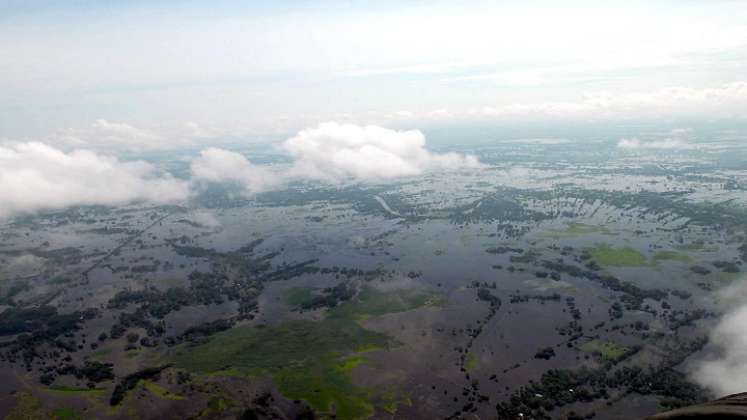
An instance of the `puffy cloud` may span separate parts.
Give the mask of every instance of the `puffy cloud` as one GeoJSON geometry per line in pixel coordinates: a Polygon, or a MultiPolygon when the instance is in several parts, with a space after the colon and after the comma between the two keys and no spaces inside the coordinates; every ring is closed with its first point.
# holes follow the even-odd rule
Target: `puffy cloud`
{"type": "Polygon", "coordinates": [[[692,148],[693,146],[680,139],[673,138],[669,138],[661,140],[656,140],[645,142],[643,142],[637,138],[630,138],[628,139],[622,139],[618,142],[617,147],[623,149],[633,150],[640,149],[662,149],[667,150],[692,148]]]}
{"type": "Polygon", "coordinates": [[[670,137],[666,138],[647,141],[642,141],[635,137],[622,139],[618,142],[617,147],[623,149],[632,150],[647,149],[670,150],[692,149],[698,146],[687,141],[687,138],[692,134],[692,129],[688,128],[675,128],[670,131],[670,137]]]}
{"type": "Polygon", "coordinates": [[[205,227],[213,229],[220,227],[222,225],[220,221],[212,212],[203,210],[194,212],[191,216],[191,220],[196,223],[205,227]]]}
{"type": "Polygon", "coordinates": [[[345,178],[353,178],[359,180],[375,180],[417,175],[433,169],[457,169],[463,167],[475,167],[480,165],[476,157],[454,153],[436,154],[425,149],[425,137],[419,130],[397,131],[375,126],[362,126],[329,122],[314,128],[303,130],[283,144],[282,148],[290,154],[295,160],[293,172],[299,176],[324,180],[337,180],[345,178]]]}
{"type": "Polygon", "coordinates": [[[194,147],[201,144],[209,143],[214,144],[227,138],[246,135],[251,132],[244,126],[231,126],[217,127],[200,125],[194,122],[186,122],[181,124],[161,125],[145,128],[122,122],[115,122],[104,119],[99,119],[87,126],[61,129],[46,137],[43,142],[65,149],[84,148],[89,150],[131,152],[146,152],[172,150],[194,147]]]}
{"type": "Polygon", "coordinates": [[[158,150],[171,143],[161,135],[149,129],[139,128],[127,123],[113,122],[103,119],[99,119],[87,127],[79,128],[70,128],[61,130],[50,137],[49,141],[63,147],[79,148],[84,147],[89,149],[96,148],[119,149],[131,151],[158,150]]]}
{"type": "Polygon", "coordinates": [[[200,181],[215,182],[233,181],[239,183],[250,192],[258,192],[276,185],[281,182],[282,176],[277,172],[264,167],[253,165],[242,155],[238,153],[218,148],[209,148],[201,151],[200,156],[193,160],[191,164],[191,171],[193,178],[200,181]]]}
{"type": "Polygon", "coordinates": [[[476,167],[480,165],[476,157],[454,153],[439,154],[428,151],[425,147],[425,136],[419,131],[397,131],[375,126],[362,126],[330,122],[302,131],[282,144],[281,148],[293,158],[293,163],[283,169],[262,167],[251,164],[244,156],[238,153],[216,148],[205,149],[192,163],[191,169],[194,179],[212,182],[231,181],[240,182],[250,193],[270,188],[291,180],[317,180],[333,182],[349,179],[360,181],[375,181],[417,175],[436,169],[457,169],[467,167],[476,167]]]}
{"type": "Polygon", "coordinates": [[[115,158],[84,150],[77,150],[67,153],[40,142],[25,142],[0,146],[0,218],[38,211],[59,209],[77,205],[119,205],[135,201],[145,201],[157,203],[173,202],[187,198],[189,191],[188,184],[165,174],[161,174],[151,165],[142,161],[123,162],[115,158]]]}
{"type": "Polygon", "coordinates": [[[693,370],[692,377],[696,382],[711,390],[717,397],[745,391],[747,387],[747,306],[743,303],[747,297],[747,278],[722,290],[719,294],[721,301],[729,309],[712,331],[710,335],[709,347],[714,351],[711,355],[698,363],[693,370]]]}

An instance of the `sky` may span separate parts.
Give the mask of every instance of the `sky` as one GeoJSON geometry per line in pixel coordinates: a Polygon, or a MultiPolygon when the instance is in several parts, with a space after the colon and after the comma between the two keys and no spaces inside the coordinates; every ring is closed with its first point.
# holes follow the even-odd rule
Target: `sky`
{"type": "Polygon", "coordinates": [[[724,130],[747,126],[747,3],[740,0],[582,1],[314,1],[230,2],[223,0],[210,1],[0,0],[0,222],[22,215],[83,205],[122,205],[134,202],[188,202],[207,182],[237,182],[248,195],[301,181],[332,183],[344,181],[377,182],[439,170],[458,170],[482,166],[477,156],[444,151],[485,127],[513,135],[539,127],[552,137],[559,126],[581,128],[609,138],[620,127],[631,127],[615,141],[621,151],[646,152],[690,148],[694,125],[704,124],[724,130]],[[246,152],[253,145],[267,146],[287,159],[284,166],[267,165],[246,152]],[[166,156],[186,164],[189,174],[177,177],[165,170],[153,156],[166,156]],[[656,138],[638,129],[647,124],[660,128],[656,138]]]}
{"type": "Polygon", "coordinates": [[[486,2],[302,1],[246,2],[146,1],[0,0],[0,138],[39,140],[69,148],[91,145],[176,147],[226,136],[252,137],[288,135],[327,121],[412,129],[441,125],[500,124],[508,121],[551,122],[683,118],[728,121],[747,118],[747,8],[743,1],[706,0],[557,2],[521,1],[486,2]]]}

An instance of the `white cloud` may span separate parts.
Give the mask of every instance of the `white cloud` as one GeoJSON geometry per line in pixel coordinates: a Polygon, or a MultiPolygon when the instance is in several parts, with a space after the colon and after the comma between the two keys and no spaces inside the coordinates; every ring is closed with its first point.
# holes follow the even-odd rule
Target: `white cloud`
{"type": "Polygon", "coordinates": [[[123,162],[115,158],[84,150],[77,150],[67,153],[39,142],[11,143],[0,148],[0,218],[44,210],[53,210],[78,205],[120,205],[135,201],[163,203],[185,199],[189,194],[188,184],[165,174],[161,174],[151,165],[142,161],[123,162]]]}
{"type": "Polygon", "coordinates": [[[618,142],[617,146],[618,148],[629,149],[638,149],[641,147],[641,143],[639,139],[637,138],[630,138],[628,139],[622,139],[618,142]]]}
{"type": "Polygon", "coordinates": [[[244,135],[250,131],[243,127],[230,126],[218,127],[201,125],[194,122],[148,127],[139,127],[129,123],[119,122],[114,122],[104,119],[98,119],[93,123],[84,127],[71,127],[59,130],[46,138],[45,142],[66,149],[81,148],[104,151],[142,152],[170,150],[192,147],[209,142],[215,142],[224,137],[244,135]]]}
{"type": "Polygon", "coordinates": [[[588,93],[578,101],[527,103],[519,103],[495,107],[485,107],[467,112],[474,118],[501,119],[519,118],[534,119],[572,119],[595,120],[618,119],[651,119],[681,117],[710,118],[746,118],[744,110],[747,106],[747,82],[740,81],[710,88],[671,87],[650,92],[628,93],[619,94],[607,92],[588,93]]]}
{"type": "Polygon", "coordinates": [[[276,185],[281,182],[282,176],[277,172],[264,167],[253,165],[242,155],[238,153],[218,148],[209,148],[201,151],[200,156],[194,159],[191,164],[191,172],[194,179],[202,181],[213,182],[235,181],[241,184],[249,192],[258,192],[276,185]]]}
{"type": "MultiPolygon", "coordinates": [[[[218,122],[207,125],[188,122],[143,126],[100,119],[87,126],[60,130],[40,139],[44,142],[66,150],[82,148],[106,152],[142,152],[194,148],[207,145],[218,147],[250,139],[260,142],[267,141],[267,138],[294,132],[317,121],[332,120],[361,125],[426,126],[437,124],[491,124],[575,122],[579,123],[609,121],[659,121],[663,119],[726,120],[747,120],[747,82],[741,81],[708,88],[672,87],[644,92],[592,92],[581,95],[577,101],[519,102],[492,104],[474,108],[457,108],[453,103],[447,107],[429,107],[406,109],[352,111],[343,113],[322,111],[318,113],[296,114],[292,117],[278,117],[262,121],[218,122]]],[[[670,136],[676,139],[687,137],[689,129],[680,129],[671,131],[670,136]]],[[[677,147],[676,141],[669,144],[660,144],[658,148],[677,147]]]]}
{"type": "Polygon", "coordinates": [[[476,167],[480,165],[476,157],[454,153],[435,154],[425,148],[425,137],[419,130],[397,131],[375,126],[362,126],[329,122],[302,131],[282,144],[281,148],[293,158],[293,163],[284,170],[253,165],[241,154],[217,148],[210,148],[202,151],[200,156],[191,163],[192,174],[195,179],[212,182],[231,181],[239,182],[250,192],[265,190],[291,180],[318,180],[328,182],[336,182],[348,179],[359,181],[376,181],[423,174],[428,171],[440,169],[457,169],[465,167],[476,167]]]}
{"type": "Polygon", "coordinates": [[[295,160],[292,171],[296,176],[325,180],[339,180],[345,178],[353,178],[359,180],[376,180],[418,175],[433,169],[457,169],[463,167],[477,167],[479,163],[476,157],[454,153],[436,154],[425,149],[426,140],[422,132],[416,130],[404,131],[397,131],[375,126],[362,126],[329,122],[321,124],[317,127],[303,130],[293,137],[284,142],[282,148],[290,154],[295,160]]]}
{"type": "Polygon", "coordinates": [[[617,147],[623,149],[631,150],[644,149],[648,149],[671,150],[692,148],[693,146],[680,139],[674,138],[670,138],[659,140],[655,140],[644,142],[636,138],[630,138],[626,139],[622,139],[618,142],[617,147]]]}
{"type": "Polygon", "coordinates": [[[194,212],[191,216],[191,220],[196,223],[205,227],[213,229],[220,227],[222,225],[220,221],[213,213],[209,211],[202,210],[194,212]]]}
{"type": "Polygon", "coordinates": [[[710,346],[715,350],[714,354],[697,364],[692,373],[693,379],[700,384],[709,389],[717,396],[722,396],[745,391],[747,387],[747,305],[743,304],[747,295],[747,279],[737,283],[722,290],[719,294],[723,304],[728,308],[730,308],[710,334],[710,346]]]}
{"type": "Polygon", "coordinates": [[[113,122],[103,119],[98,119],[88,127],[63,129],[51,136],[50,141],[62,147],[97,149],[103,148],[140,151],[161,149],[169,142],[161,135],[151,130],[136,127],[130,124],[118,122],[113,122]]]}
{"type": "Polygon", "coordinates": [[[688,137],[692,134],[692,129],[688,128],[676,128],[669,131],[670,137],[666,138],[647,141],[642,141],[636,137],[630,138],[624,138],[619,141],[617,145],[618,148],[629,150],[654,149],[663,150],[674,150],[693,149],[699,146],[688,141],[688,137]]]}

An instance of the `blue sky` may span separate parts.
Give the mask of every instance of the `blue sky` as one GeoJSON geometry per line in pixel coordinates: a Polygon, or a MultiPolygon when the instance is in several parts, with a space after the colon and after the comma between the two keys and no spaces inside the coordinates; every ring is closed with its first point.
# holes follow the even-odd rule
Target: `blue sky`
{"type": "Polygon", "coordinates": [[[92,126],[98,119],[156,130],[188,126],[212,133],[257,135],[287,133],[328,120],[418,128],[431,125],[528,119],[540,122],[614,118],[623,119],[683,117],[705,119],[741,119],[747,93],[742,83],[747,78],[747,9],[741,1],[579,2],[330,2],[30,1],[0,0],[0,138],[35,137],[92,126]]]}

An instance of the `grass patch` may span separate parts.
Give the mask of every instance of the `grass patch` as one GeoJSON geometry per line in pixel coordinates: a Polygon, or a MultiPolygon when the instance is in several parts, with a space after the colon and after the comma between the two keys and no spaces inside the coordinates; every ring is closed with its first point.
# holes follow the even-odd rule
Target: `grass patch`
{"type": "Polygon", "coordinates": [[[216,334],[206,343],[191,347],[184,345],[178,347],[174,359],[176,366],[193,371],[208,373],[227,370],[243,372],[248,375],[271,375],[283,396],[292,399],[306,400],[313,408],[322,413],[335,412],[339,419],[368,418],[374,411],[372,400],[377,394],[376,390],[356,386],[351,382],[350,372],[367,359],[358,353],[389,347],[390,337],[380,333],[367,330],[357,321],[368,317],[407,310],[430,303],[430,295],[422,292],[401,290],[389,292],[382,292],[366,287],[355,300],[347,302],[329,310],[323,321],[294,320],[262,328],[238,327],[216,334]]]}
{"type": "Polygon", "coordinates": [[[638,251],[630,247],[615,247],[605,244],[599,244],[592,248],[590,253],[593,260],[600,265],[605,266],[630,267],[641,267],[647,265],[646,257],[638,251]]]}
{"type": "Polygon", "coordinates": [[[139,356],[141,354],[141,350],[139,349],[135,349],[133,350],[129,350],[125,352],[125,357],[129,359],[135,358],[139,356]]]}
{"type": "Polygon", "coordinates": [[[53,415],[55,419],[60,420],[76,420],[80,419],[80,418],[71,407],[65,407],[63,408],[57,409],[53,411],[53,415]]]}
{"type": "Polygon", "coordinates": [[[334,410],[339,418],[360,418],[370,416],[373,412],[368,390],[354,386],[350,379],[350,371],[364,360],[360,357],[345,358],[346,355],[354,354],[358,348],[373,346],[381,348],[387,346],[389,339],[381,334],[365,330],[357,323],[348,319],[326,319],[318,322],[304,320],[290,321],[279,325],[262,328],[240,327],[216,334],[210,342],[190,349],[180,349],[175,358],[176,365],[192,370],[210,372],[231,366],[248,374],[268,374],[272,376],[282,394],[290,399],[304,399],[319,412],[329,412],[334,410]]]}
{"type": "Polygon", "coordinates": [[[623,357],[629,350],[629,348],[620,345],[613,342],[595,339],[586,343],[579,347],[579,350],[597,355],[607,360],[616,361],[623,357]]]}
{"type": "Polygon", "coordinates": [[[366,358],[359,356],[353,356],[344,360],[338,367],[340,371],[346,374],[350,374],[353,369],[358,366],[366,360],[366,358]]]}
{"type": "Polygon", "coordinates": [[[54,385],[47,388],[42,388],[44,391],[60,395],[70,396],[93,397],[101,397],[107,395],[107,390],[100,388],[83,388],[71,387],[58,385],[54,385]]]}
{"type": "Polygon", "coordinates": [[[654,254],[652,258],[652,263],[656,264],[661,261],[675,261],[685,263],[689,263],[693,261],[693,260],[689,255],[674,251],[667,250],[663,251],[659,251],[654,254]]]}
{"type": "Polygon", "coordinates": [[[99,359],[104,358],[112,353],[112,349],[110,348],[104,348],[96,351],[89,356],[91,358],[95,359],[99,359]]]}
{"type": "Polygon", "coordinates": [[[410,398],[403,395],[400,391],[393,387],[386,387],[381,393],[378,399],[378,406],[384,411],[392,415],[396,414],[400,405],[408,406],[412,406],[412,402],[410,398]]]}
{"type": "Polygon", "coordinates": [[[28,392],[19,392],[15,397],[16,405],[5,417],[6,420],[21,420],[54,418],[52,412],[44,408],[40,400],[28,392]]]}
{"type": "Polygon", "coordinates": [[[478,363],[478,358],[473,354],[475,353],[469,352],[466,358],[465,367],[466,371],[471,371],[475,369],[477,367],[478,363]]]}
{"type": "Polygon", "coordinates": [[[182,400],[187,399],[181,395],[175,394],[155,383],[151,381],[143,380],[141,383],[145,389],[155,396],[162,399],[169,400],[182,400]]]}
{"type": "Polygon", "coordinates": [[[716,245],[711,245],[707,244],[702,240],[697,240],[688,244],[684,244],[676,246],[675,249],[680,251],[693,252],[717,252],[720,248],[716,245]]]}
{"type": "Polygon", "coordinates": [[[310,303],[317,295],[314,293],[314,289],[306,287],[293,287],[285,290],[282,295],[283,301],[287,304],[293,306],[300,306],[304,304],[310,303]]]}
{"type": "Polygon", "coordinates": [[[537,236],[556,239],[567,238],[592,234],[613,235],[605,226],[592,225],[576,222],[565,222],[566,227],[562,229],[554,228],[546,229],[537,236]]]}
{"type": "Polygon", "coordinates": [[[209,372],[233,367],[240,370],[251,371],[256,373],[277,371],[291,364],[310,362],[329,354],[349,354],[366,345],[386,346],[389,340],[384,335],[366,330],[354,322],[343,320],[333,320],[328,319],[321,321],[296,320],[265,328],[239,327],[216,334],[210,342],[190,348],[183,346],[177,351],[176,362],[178,366],[197,371],[209,372]]]}
{"type": "Polygon", "coordinates": [[[393,313],[402,312],[435,303],[433,296],[425,292],[411,289],[386,292],[382,292],[372,288],[364,288],[359,294],[356,300],[345,302],[331,309],[328,313],[328,318],[337,319],[346,319],[362,321],[368,318],[393,313]]]}

